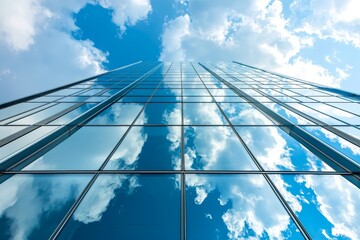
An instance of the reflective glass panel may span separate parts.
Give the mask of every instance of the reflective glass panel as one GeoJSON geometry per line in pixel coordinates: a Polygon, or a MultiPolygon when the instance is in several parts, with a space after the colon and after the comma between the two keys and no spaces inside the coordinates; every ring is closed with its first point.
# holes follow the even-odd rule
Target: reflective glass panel
{"type": "Polygon", "coordinates": [[[304,129],[312,135],[344,154],[350,158],[354,160],[360,164],[360,147],[359,147],[343,138],[342,138],[335,134],[321,127],[304,127],[304,129]]]}
{"type": "Polygon", "coordinates": [[[38,175],[16,175],[0,184],[0,224],[1,228],[0,235],[0,239],[48,239],[67,212],[84,188],[90,179],[90,175],[38,175]]]}
{"type": "Polygon", "coordinates": [[[81,129],[39,158],[25,168],[25,170],[69,170],[74,169],[81,170],[79,169],[88,170],[97,170],[108,156],[119,140],[120,140],[127,128],[128,127],[82,127],[81,129]]]}
{"type": "MultiPolygon", "coordinates": [[[[138,103],[115,103],[102,112],[89,122],[86,124],[91,125],[91,124],[98,125],[113,125],[120,124],[129,125],[134,121],[136,117],[144,106],[144,104],[138,103]]],[[[142,119],[143,121],[146,119],[142,119]]]]}
{"type": "Polygon", "coordinates": [[[306,175],[269,175],[292,209],[313,239],[359,239],[360,233],[360,189],[354,185],[342,176],[306,175]]]}
{"type": "Polygon", "coordinates": [[[280,203],[262,175],[186,175],[186,205],[187,209],[186,228],[188,239],[197,239],[200,235],[202,239],[289,239],[303,239],[296,226],[283,207],[280,203]]]}
{"type": "Polygon", "coordinates": [[[183,104],[184,110],[184,123],[189,125],[194,124],[202,124],[217,125],[228,124],[215,103],[185,103],[183,104]]]}
{"type": "Polygon", "coordinates": [[[328,165],[312,153],[297,141],[284,132],[280,128],[273,126],[275,127],[237,127],[236,129],[246,144],[250,149],[252,153],[265,170],[271,170],[306,171],[334,171],[328,165]]]}
{"type": "Polygon", "coordinates": [[[273,125],[273,123],[266,117],[249,103],[220,103],[220,106],[233,125],[273,125]]]}
{"type": "Polygon", "coordinates": [[[179,103],[150,103],[146,105],[144,110],[141,114],[139,118],[135,123],[136,124],[144,124],[142,123],[151,124],[181,124],[181,104],[179,103]],[[146,119],[146,121],[143,120],[146,119]]]}
{"type": "Polygon", "coordinates": [[[180,239],[180,197],[179,184],[175,175],[100,175],[95,182],[63,230],[60,234],[59,239],[155,239],[159,240],[180,239]]]}
{"type": "Polygon", "coordinates": [[[0,163],[6,160],[4,159],[15,153],[21,150],[25,147],[31,144],[37,140],[38,139],[46,135],[57,128],[58,127],[50,126],[44,126],[32,131],[1,147],[0,148],[0,163]]]}
{"type": "Polygon", "coordinates": [[[254,163],[231,128],[229,127],[185,127],[185,146],[184,150],[185,160],[185,165],[186,169],[225,170],[252,170],[257,169],[254,163]]]}
{"type": "Polygon", "coordinates": [[[133,126],[110,160],[105,168],[110,170],[114,169],[137,170],[171,170],[173,169],[180,170],[181,150],[180,144],[181,138],[181,128],[172,126],[166,127],[139,127],[133,126]]]}

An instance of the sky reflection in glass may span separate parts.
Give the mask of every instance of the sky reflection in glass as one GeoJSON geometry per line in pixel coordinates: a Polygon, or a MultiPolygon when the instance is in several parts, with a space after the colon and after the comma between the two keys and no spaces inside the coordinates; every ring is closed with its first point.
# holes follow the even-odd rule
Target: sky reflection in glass
{"type": "Polygon", "coordinates": [[[59,239],[132,239],[136,240],[147,239],[161,239],[165,240],[172,239],[180,239],[180,192],[176,180],[175,175],[117,175],[103,175],[99,176],[61,233],[59,239]]]}

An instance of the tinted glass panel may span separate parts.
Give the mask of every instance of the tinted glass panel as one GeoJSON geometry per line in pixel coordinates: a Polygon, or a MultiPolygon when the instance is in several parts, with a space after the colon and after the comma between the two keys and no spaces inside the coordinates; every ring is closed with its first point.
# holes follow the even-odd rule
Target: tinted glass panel
{"type": "Polygon", "coordinates": [[[33,170],[58,169],[80,169],[97,170],[105,160],[125,132],[128,127],[83,127],[74,134],[44,155],[39,158],[27,167],[25,169],[33,170]]]}
{"type": "Polygon", "coordinates": [[[174,175],[101,175],[97,179],[61,233],[59,239],[148,239],[180,239],[180,192],[174,175]]]}
{"type": "Polygon", "coordinates": [[[90,179],[90,175],[17,175],[0,184],[0,224],[1,228],[0,235],[0,239],[48,239],[57,226],[84,188],[90,179]]]}
{"type": "Polygon", "coordinates": [[[256,169],[256,166],[235,134],[230,127],[185,127],[185,163],[186,169],[201,169],[222,170],[226,169],[231,170],[249,170],[256,169]]]}
{"type": "Polygon", "coordinates": [[[180,169],[181,152],[180,143],[181,131],[181,127],[135,127],[137,126],[131,128],[131,129],[123,141],[110,160],[105,169],[150,170],[163,170],[180,169]]]}
{"type": "Polygon", "coordinates": [[[360,210],[360,192],[358,188],[341,176],[305,175],[270,175],[273,181],[313,239],[357,239],[360,235],[360,210]]]}
{"type": "Polygon", "coordinates": [[[187,223],[186,227],[188,239],[197,239],[199,235],[203,239],[303,239],[293,222],[274,194],[262,175],[186,175],[186,189],[187,223]]]}
{"type": "MultiPolygon", "coordinates": [[[[105,125],[109,125],[124,124],[128,125],[132,123],[143,107],[144,105],[140,103],[115,103],[102,112],[92,120],[86,124],[105,125]]],[[[144,123],[147,119],[141,119],[144,123]]]]}

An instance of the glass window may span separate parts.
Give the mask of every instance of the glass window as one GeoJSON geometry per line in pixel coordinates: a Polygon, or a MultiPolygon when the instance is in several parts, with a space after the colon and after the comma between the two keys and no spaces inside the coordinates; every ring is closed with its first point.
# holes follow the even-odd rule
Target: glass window
{"type": "Polygon", "coordinates": [[[27,126],[0,126],[0,140],[9,136],[25,128],[27,126]]]}
{"type": "Polygon", "coordinates": [[[270,175],[272,180],[310,235],[314,239],[357,239],[360,235],[360,193],[359,188],[352,184],[344,176],[322,175],[270,175]]]}
{"type": "Polygon", "coordinates": [[[90,175],[43,175],[38,174],[34,175],[15,175],[0,185],[0,224],[1,228],[0,235],[0,239],[32,239],[36,240],[41,239],[48,239],[67,212],[83,190],[90,179],[90,175]]]}
{"type": "Polygon", "coordinates": [[[188,88],[184,88],[183,91],[183,95],[186,96],[210,96],[207,90],[205,89],[196,89],[188,88]]]}
{"type": "Polygon", "coordinates": [[[197,170],[201,169],[210,170],[252,170],[257,169],[254,163],[231,128],[229,127],[185,127],[185,146],[184,151],[186,169],[193,169],[197,170]]]}
{"type": "Polygon", "coordinates": [[[264,103],[262,104],[269,108],[273,111],[281,116],[294,124],[299,125],[314,125],[316,124],[312,122],[299,115],[288,109],[276,103],[264,103]]]}
{"type": "Polygon", "coordinates": [[[259,162],[265,170],[305,171],[334,171],[328,165],[312,153],[297,141],[284,132],[280,128],[273,126],[275,127],[237,127],[236,129],[241,137],[259,162]]]}
{"type": "MultiPolygon", "coordinates": [[[[333,107],[329,105],[321,103],[302,103],[305,105],[312,108],[325,114],[328,114],[335,118],[339,119],[350,124],[357,125],[359,125],[360,123],[360,117],[352,114],[348,112],[342,110],[338,108],[333,107]]],[[[360,107],[358,107],[359,108],[360,110],[360,107]]],[[[354,110],[357,111],[359,110],[354,110]]]]}
{"type": "MultiPolygon", "coordinates": [[[[115,103],[103,111],[93,119],[89,122],[86,124],[91,125],[91,124],[98,125],[116,125],[118,124],[129,125],[134,121],[136,117],[144,106],[144,104],[138,103],[115,103]]],[[[146,119],[140,119],[145,123],[146,119]]]]}
{"type": "Polygon", "coordinates": [[[197,239],[200,235],[202,239],[303,239],[303,238],[293,222],[262,175],[210,175],[203,174],[199,175],[186,175],[186,230],[188,239],[197,239]]]}
{"type": "Polygon", "coordinates": [[[226,120],[220,111],[215,103],[185,103],[183,104],[184,114],[184,123],[189,125],[196,124],[216,125],[220,125],[227,124],[226,120]]]}
{"type": "Polygon", "coordinates": [[[331,117],[325,115],[319,112],[309,108],[301,104],[295,103],[287,103],[287,104],[304,113],[313,117],[330,125],[334,124],[335,125],[344,125],[345,123],[339,121],[331,117]]]}
{"type": "Polygon", "coordinates": [[[48,126],[44,126],[32,131],[13,141],[1,147],[0,148],[0,163],[6,160],[5,159],[5,158],[14,153],[18,152],[25,147],[29,145],[57,128],[58,127],[48,126]]]}
{"type": "Polygon", "coordinates": [[[180,198],[179,183],[175,175],[100,175],[84,198],[63,230],[60,234],[59,239],[165,239],[180,239],[180,198]]]}
{"type": "Polygon", "coordinates": [[[220,106],[233,125],[273,125],[273,123],[266,117],[249,103],[220,103],[220,106]]]}
{"type": "Polygon", "coordinates": [[[43,103],[20,103],[15,105],[14,105],[0,110],[0,120],[2,120],[10,117],[24,112],[40,106],[45,104],[43,103]]]}
{"type": "Polygon", "coordinates": [[[135,123],[136,124],[170,124],[177,124],[177,125],[181,124],[181,104],[177,103],[150,103],[146,105],[144,110],[141,114],[139,118],[135,123]],[[146,119],[146,121],[143,120],[146,119]]]}
{"type": "Polygon", "coordinates": [[[63,124],[67,123],[72,120],[78,117],[85,112],[92,108],[92,107],[96,105],[97,104],[85,104],[68,113],[53,121],[48,124],[53,124],[55,125],[59,124],[63,124]]]}
{"type": "Polygon", "coordinates": [[[97,170],[106,159],[126,131],[127,127],[82,127],[82,128],[65,140],[45,154],[26,167],[25,170],[97,170]]]}
{"type": "Polygon", "coordinates": [[[321,127],[304,127],[302,128],[318,139],[333,147],[334,148],[360,164],[360,147],[359,147],[343,138],[342,138],[335,134],[321,127]]]}
{"type": "Polygon", "coordinates": [[[133,126],[110,160],[105,169],[146,170],[171,170],[173,169],[180,170],[181,150],[180,144],[181,142],[181,128],[172,126],[166,127],[139,127],[133,126]]]}
{"type": "Polygon", "coordinates": [[[47,118],[51,117],[51,116],[60,112],[72,106],[74,104],[70,103],[60,103],[56,105],[33,114],[27,117],[22,118],[16,121],[11,123],[12,125],[23,124],[35,124],[47,118]]]}

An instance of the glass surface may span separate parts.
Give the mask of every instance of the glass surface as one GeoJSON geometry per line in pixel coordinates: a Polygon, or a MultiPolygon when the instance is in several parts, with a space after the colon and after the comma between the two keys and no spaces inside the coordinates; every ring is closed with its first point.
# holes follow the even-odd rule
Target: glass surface
{"type": "Polygon", "coordinates": [[[314,125],[316,124],[312,122],[299,115],[288,109],[276,103],[263,103],[263,104],[274,112],[278,114],[289,121],[296,125],[314,125]]]}
{"type": "Polygon", "coordinates": [[[127,127],[82,127],[82,128],[65,140],[45,154],[26,167],[25,170],[81,170],[97,170],[105,160],[126,131],[127,127]]]}
{"type": "Polygon", "coordinates": [[[90,175],[38,175],[16,175],[4,182],[0,184],[0,224],[1,228],[0,235],[0,239],[48,239],[67,212],[84,188],[90,179],[90,175]]]}
{"type": "Polygon", "coordinates": [[[289,239],[303,239],[297,228],[271,189],[262,175],[186,175],[186,205],[187,209],[186,216],[186,227],[187,239],[198,239],[200,235],[202,239],[289,239]]]}
{"type": "Polygon", "coordinates": [[[220,125],[227,124],[226,120],[220,111],[215,103],[185,103],[183,104],[184,114],[184,123],[189,125],[196,124],[218,125],[220,125]]]}
{"type": "Polygon", "coordinates": [[[23,113],[24,112],[42,105],[44,105],[44,103],[20,103],[15,105],[14,105],[0,110],[0,120],[2,120],[6,118],[8,118],[17,114],[23,113]]]}
{"type": "Polygon", "coordinates": [[[185,146],[184,148],[185,166],[188,170],[192,169],[219,170],[257,170],[256,166],[235,134],[230,127],[185,127],[185,146]]]}
{"type": "Polygon", "coordinates": [[[334,127],[356,138],[360,140],[360,129],[358,128],[353,127],[349,126],[343,126],[345,127],[339,126],[334,127]]]}
{"type": "Polygon", "coordinates": [[[97,104],[85,104],[68,113],[53,121],[48,124],[55,124],[53,125],[60,124],[65,124],[72,120],[73,120],[78,117],[85,112],[90,109],[97,104]]]}
{"type": "MultiPolygon", "coordinates": [[[[328,114],[333,117],[341,120],[350,124],[356,125],[360,124],[360,117],[352,114],[349,112],[344,111],[338,108],[333,107],[329,105],[321,103],[303,103],[303,104],[319,111],[323,113],[328,114]]],[[[357,108],[360,108],[360,104],[359,107],[357,108]]],[[[354,110],[350,111],[353,112],[354,110]]]]}
{"type": "Polygon", "coordinates": [[[12,125],[21,124],[35,124],[47,118],[51,117],[51,116],[60,112],[72,106],[74,104],[72,103],[60,103],[56,105],[33,114],[27,117],[22,118],[16,121],[11,123],[12,125]]]}
{"type": "Polygon", "coordinates": [[[11,142],[1,147],[0,148],[0,163],[2,162],[11,155],[22,150],[25,146],[26,147],[36,141],[36,140],[41,138],[54,130],[59,127],[49,126],[43,126],[34,130],[11,142]]]}
{"type": "Polygon", "coordinates": [[[342,138],[327,130],[323,128],[319,127],[304,127],[305,130],[318,139],[324,142],[355,161],[360,164],[360,147],[359,147],[343,138],[342,138]]]}
{"type": "Polygon", "coordinates": [[[176,179],[176,175],[100,175],[95,182],[63,230],[60,234],[59,239],[131,239],[135,240],[152,239],[161,240],[180,239],[180,197],[179,184],[176,179]]]}
{"type": "Polygon", "coordinates": [[[313,239],[351,239],[355,240],[359,239],[360,233],[360,189],[341,176],[307,175],[269,175],[294,212],[300,220],[313,239]]]}
{"type": "Polygon", "coordinates": [[[274,125],[271,121],[260,112],[251,105],[252,104],[246,103],[220,103],[220,106],[233,125],[274,125]]]}
{"type": "Polygon", "coordinates": [[[254,156],[265,170],[313,171],[335,171],[324,162],[312,153],[297,141],[277,127],[237,127],[236,129],[241,137],[249,148],[254,156]]]}
{"type": "Polygon", "coordinates": [[[30,102],[50,102],[64,98],[62,97],[55,97],[47,96],[43,96],[41,97],[35,98],[29,101],[30,102]]]}
{"type": "MultiPolygon", "coordinates": [[[[136,117],[144,106],[144,104],[138,103],[114,103],[109,107],[96,116],[96,117],[87,123],[88,125],[92,124],[97,125],[113,125],[120,124],[129,125],[134,121],[136,117]]],[[[138,121],[146,122],[146,118],[142,118],[138,121]]]]}
{"type": "Polygon", "coordinates": [[[304,113],[313,117],[330,125],[334,124],[335,125],[344,125],[345,123],[339,121],[333,118],[323,114],[319,112],[309,108],[304,105],[296,103],[287,103],[287,104],[304,113]]]}
{"type": "Polygon", "coordinates": [[[0,126],[0,140],[13,134],[25,128],[27,126],[0,126]]]}
{"type": "Polygon", "coordinates": [[[180,144],[181,140],[181,127],[139,127],[133,126],[106,166],[105,169],[145,170],[171,170],[173,169],[180,170],[181,152],[180,144]]]}
{"type": "Polygon", "coordinates": [[[183,96],[210,96],[207,90],[205,89],[200,89],[188,88],[184,88],[183,91],[183,96]]]}
{"type": "Polygon", "coordinates": [[[175,124],[180,125],[181,123],[181,104],[179,103],[150,103],[146,105],[144,110],[139,117],[139,119],[134,123],[137,124],[175,124]],[[146,121],[142,120],[146,118],[146,121]]]}

